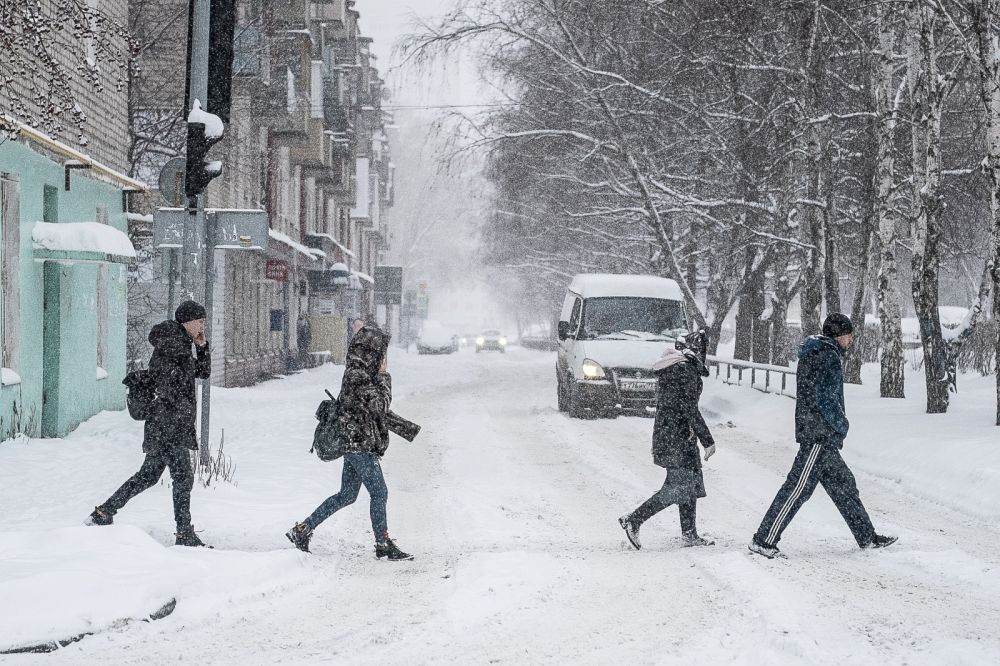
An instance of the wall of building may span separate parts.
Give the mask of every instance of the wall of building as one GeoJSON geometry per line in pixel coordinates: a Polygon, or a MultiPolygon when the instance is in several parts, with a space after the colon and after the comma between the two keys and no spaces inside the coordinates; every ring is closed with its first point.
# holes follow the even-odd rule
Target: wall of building
{"type": "Polygon", "coordinates": [[[121,381],[125,373],[126,269],[123,265],[107,264],[107,379],[97,380],[97,276],[99,263],[40,262],[34,260],[31,237],[33,225],[45,218],[44,202],[46,185],[54,195],[57,213],[49,212],[51,222],[96,222],[99,206],[106,208],[108,223],[122,231],[127,228],[119,188],[74,171],[70,191],[64,191],[64,170],[61,164],[19,142],[8,141],[0,145],[0,172],[17,174],[19,180],[20,232],[20,308],[18,366],[21,384],[0,387],[0,417],[8,428],[15,410],[31,420],[31,435],[61,436],[71,431],[82,421],[104,409],[124,409],[125,391],[121,381]],[[43,430],[43,376],[47,371],[53,382],[46,387],[43,430]],[[52,352],[43,367],[43,352],[46,347],[52,352]],[[46,297],[50,302],[47,316],[44,307],[46,297]]]}

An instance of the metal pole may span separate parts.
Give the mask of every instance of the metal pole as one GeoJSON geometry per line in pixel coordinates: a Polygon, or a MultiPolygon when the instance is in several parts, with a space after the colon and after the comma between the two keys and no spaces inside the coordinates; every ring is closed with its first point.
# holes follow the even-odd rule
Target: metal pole
{"type": "MultiPolygon", "coordinates": [[[[205,287],[204,304],[206,311],[205,340],[211,343],[213,326],[214,292],[215,271],[214,266],[214,259],[216,239],[215,232],[215,215],[207,216],[205,230],[205,287]]],[[[202,381],[202,397],[200,459],[202,466],[208,467],[211,459],[210,446],[210,411],[211,377],[202,381]]]]}
{"type": "MultiPolygon", "coordinates": [[[[196,290],[195,286],[197,281],[193,264],[199,252],[199,240],[195,233],[204,223],[205,233],[205,276],[206,340],[211,342],[212,324],[212,295],[214,276],[214,245],[213,226],[205,216],[203,195],[188,197],[189,224],[184,226],[181,272],[182,293],[188,298],[193,298],[196,290]]],[[[197,99],[204,110],[207,105],[211,0],[189,0],[190,19],[190,57],[188,74],[190,107],[184,110],[185,120],[197,99]]],[[[202,381],[202,396],[200,462],[205,467],[210,461],[209,440],[210,412],[210,396],[211,378],[202,381]]]]}
{"type": "MultiPolygon", "coordinates": [[[[190,95],[189,104],[193,105],[195,99],[199,101],[204,109],[207,103],[210,29],[210,0],[190,0],[191,42],[188,78],[190,95]]],[[[200,227],[204,217],[204,196],[189,197],[188,203],[189,223],[184,227],[181,266],[181,290],[186,298],[194,298],[195,290],[195,277],[192,262],[198,251],[198,240],[195,236],[195,230],[200,227]]],[[[186,119],[191,109],[187,108],[183,112],[186,119]]]]}
{"type": "Polygon", "coordinates": [[[175,247],[167,249],[168,255],[168,290],[167,313],[166,312],[167,319],[172,319],[174,315],[175,305],[175,291],[177,276],[177,255],[175,247]]]}

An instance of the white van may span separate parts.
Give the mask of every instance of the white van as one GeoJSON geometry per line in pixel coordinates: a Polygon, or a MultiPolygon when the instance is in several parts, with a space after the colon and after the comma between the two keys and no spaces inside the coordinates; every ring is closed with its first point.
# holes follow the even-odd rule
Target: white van
{"type": "Polygon", "coordinates": [[[646,413],[646,407],[656,407],[656,378],[651,369],[655,360],[688,329],[681,290],[674,280],[654,276],[601,274],[581,274],[574,277],[568,288],[558,324],[559,350],[556,370],[559,411],[568,411],[571,417],[579,418],[592,414],[616,415],[620,412],[646,413]]]}

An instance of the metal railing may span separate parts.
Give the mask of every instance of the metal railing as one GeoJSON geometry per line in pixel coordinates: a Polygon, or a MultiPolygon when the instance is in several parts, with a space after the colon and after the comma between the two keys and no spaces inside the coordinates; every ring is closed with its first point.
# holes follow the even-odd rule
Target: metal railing
{"type": "Polygon", "coordinates": [[[719,358],[715,356],[709,355],[707,361],[711,373],[713,366],[715,376],[728,384],[737,385],[743,385],[744,377],[748,374],[750,387],[766,393],[775,393],[795,399],[795,370],[789,367],[756,363],[740,360],[719,358]],[[758,378],[763,378],[762,384],[758,378]]]}

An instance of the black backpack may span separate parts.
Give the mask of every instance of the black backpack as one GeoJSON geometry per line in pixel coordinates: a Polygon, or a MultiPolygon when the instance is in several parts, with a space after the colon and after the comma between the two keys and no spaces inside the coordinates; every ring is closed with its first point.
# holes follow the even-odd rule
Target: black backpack
{"type": "Polygon", "coordinates": [[[127,408],[130,415],[133,419],[142,421],[149,417],[155,394],[155,383],[149,370],[135,370],[128,373],[122,381],[127,388],[127,408]]]}
{"type": "Polygon", "coordinates": [[[340,430],[338,421],[339,401],[326,391],[329,399],[322,401],[317,409],[316,416],[319,422],[316,427],[312,446],[309,452],[315,452],[321,461],[332,461],[341,457],[344,453],[343,446],[344,442],[340,430]]]}

